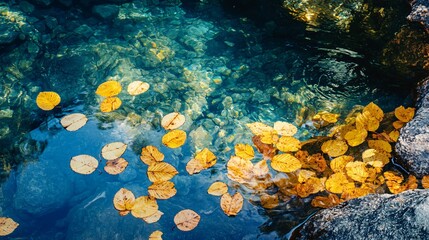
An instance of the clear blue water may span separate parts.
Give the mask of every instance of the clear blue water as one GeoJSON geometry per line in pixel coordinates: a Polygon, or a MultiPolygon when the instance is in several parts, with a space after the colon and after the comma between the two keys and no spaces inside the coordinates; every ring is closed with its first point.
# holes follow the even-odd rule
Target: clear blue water
{"type": "Polygon", "coordinates": [[[292,199],[273,210],[266,210],[253,201],[255,197],[252,192],[226,178],[226,162],[233,153],[233,145],[239,143],[251,143],[251,134],[244,124],[259,120],[268,124],[281,120],[299,124],[298,138],[305,139],[321,134],[307,124],[306,115],[324,110],[339,113],[344,117],[356,105],[365,105],[373,100],[387,112],[408,101],[409,88],[387,84],[381,75],[368,68],[371,64],[359,53],[342,48],[330,47],[308,38],[279,39],[272,36],[269,30],[255,26],[251,20],[234,18],[226,15],[222,18],[201,18],[185,12],[182,8],[166,6],[144,8],[137,5],[123,5],[117,20],[112,26],[87,22],[94,32],[87,39],[66,33],[60,45],[46,50],[49,54],[39,62],[33,73],[38,79],[28,77],[30,99],[24,110],[20,105],[11,106],[14,111],[28,111],[38,117],[36,126],[25,133],[25,138],[38,143],[39,149],[23,143],[20,154],[28,160],[14,170],[1,186],[2,194],[0,204],[3,216],[11,217],[21,225],[11,236],[12,239],[146,239],[153,230],[162,230],[164,239],[281,239],[315,210],[309,207],[309,199],[292,199]],[[113,196],[122,186],[132,190],[136,196],[147,195],[147,187],[151,184],[146,175],[147,167],[139,159],[141,148],[150,144],[159,147],[166,157],[165,161],[175,166],[179,173],[173,180],[179,192],[171,199],[157,201],[164,214],[158,223],[148,224],[131,216],[120,217],[112,204],[113,196]],[[94,94],[97,86],[111,76],[122,83],[124,89],[132,80],[143,80],[151,85],[150,91],[132,98],[124,90],[119,96],[123,102],[121,108],[113,113],[101,114],[98,109],[101,99],[94,94]],[[182,127],[188,134],[188,140],[182,148],[172,150],[161,145],[161,138],[165,132],[160,125],[161,116],[177,110],[186,116],[188,122],[182,127]],[[207,195],[207,189],[215,181],[223,181],[229,184],[231,194],[239,190],[245,197],[243,209],[236,217],[227,217],[220,208],[220,197],[207,195]],[[103,170],[104,162],[100,155],[102,145],[119,140],[129,145],[123,157],[130,162],[128,168],[118,176],[107,175],[103,170]],[[218,163],[212,168],[190,177],[184,168],[196,150],[208,146],[218,157],[218,163]],[[98,170],[89,176],[75,174],[68,165],[72,156],[88,154],[100,159],[98,170]],[[173,217],[179,210],[191,208],[201,215],[201,221],[195,231],[183,232],[174,227],[173,217]],[[58,92],[62,98],[61,107],[46,113],[36,108],[34,98],[38,91],[51,90],[58,92]],[[76,112],[85,113],[89,119],[88,123],[76,132],[67,132],[58,122],[64,115],[76,112]],[[151,50],[162,51],[167,57],[160,61],[151,50]],[[152,46],[152,42],[158,46],[155,50],[152,46]]]}

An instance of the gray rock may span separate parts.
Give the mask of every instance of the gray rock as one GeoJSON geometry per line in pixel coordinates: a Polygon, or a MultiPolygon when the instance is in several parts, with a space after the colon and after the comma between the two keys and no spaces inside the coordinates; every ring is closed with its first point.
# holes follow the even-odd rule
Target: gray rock
{"type": "Polygon", "coordinates": [[[306,222],[301,229],[295,232],[294,239],[339,239],[343,240],[352,239],[360,239],[364,240],[369,239],[389,240],[398,239],[427,239],[429,232],[429,190],[413,190],[394,195],[387,194],[377,195],[369,195],[365,197],[351,200],[332,208],[323,210],[317,213],[306,222]]]}
{"type": "Polygon", "coordinates": [[[64,205],[72,195],[72,184],[69,179],[61,172],[51,167],[35,162],[23,167],[22,171],[17,178],[16,182],[17,188],[14,198],[14,207],[19,211],[35,215],[41,215],[49,213],[64,207],[64,205]]]}
{"type": "Polygon", "coordinates": [[[119,12],[119,6],[111,4],[105,4],[103,5],[97,5],[92,8],[92,12],[97,16],[105,20],[112,19],[116,18],[119,12]]]}
{"type": "Polygon", "coordinates": [[[417,105],[416,103],[417,110],[414,118],[401,129],[401,134],[395,147],[399,157],[398,162],[406,169],[418,177],[421,177],[429,174],[429,97],[429,77],[421,82],[417,89],[418,94],[417,105]]]}
{"type": "Polygon", "coordinates": [[[427,0],[413,0],[411,6],[412,4],[412,9],[411,13],[406,18],[410,21],[417,22],[421,23],[429,32],[429,1],[427,0]]]}

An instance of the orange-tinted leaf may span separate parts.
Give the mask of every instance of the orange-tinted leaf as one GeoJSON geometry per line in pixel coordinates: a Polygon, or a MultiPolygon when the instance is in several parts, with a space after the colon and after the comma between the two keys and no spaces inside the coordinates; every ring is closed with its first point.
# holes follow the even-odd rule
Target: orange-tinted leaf
{"type": "Polygon", "coordinates": [[[85,125],[88,120],[86,116],[84,114],[78,113],[73,113],[75,114],[70,114],[66,116],[63,117],[60,122],[61,124],[66,130],[71,131],[75,131],[79,129],[85,125]]]}
{"type": "Polygon", "coordinates": [[[361,128],[357,129],[354,129],[346,133],[344,137],[348,144],[353,147],[362,144],[365,140],[367,136],[367,132],[365,129],[361,128]]]}
{"type": "Polygon", "coordinates": [[[244,183],[250,180],[253,176],[253,164],[248,160],[246,160],[236,156],[232,156],[228,162],[227,165],[228,176],[231,180],[236,181],[240,183],[244,183]]]}
{"type": "Polygon", "coordinates": [[[389,137],[394,141],[392,142],[397,142],[398,139],[400,134],[399,131],[395,130],[394,130],[389,133],[389,137]]]}
{"type": "Polygon", "coordinates": [[[165,182],[156,182],[154,183],[150,186],[148,188],[149,195],[155,197],[153,198],[162,199],[168,199],[174,196],[177,192],[177,190],[176,190],[173,182],[167,181],[163,181],[165,182]]]}
{"type": "Polygon", "coordinates": [[[427,176],[423,176],[422,181],[421,179],[422,187],[426,189],[429,188],[429,175],[425,175],[427,176]]]}
{"type": "Polygon", "coordinates": [[[266,209],[272,209],[278,206],[279,204],[279,200],[278,195],[274,194],[275,195],[264,194],[260,196],[261,205],[266,209]]]}
{"type": "Polygon", "coordinates": [[[135,197],[133,193],[127,189],[125,188],[121,188],[115,195],[113,201],[114,207],[119,211],[127,211],[131,210],[134,205],[135,199],[135,197]]]}
{"type": "Polygon", "coordinates": [[[312,199],[311,204],[313,207],[328,208],[338,205],[341,202],[337,195],[333,194],[330,193],[327,197],[321,196],[316,196],[316,197],[312,199]]]}
{"type": "Polygon", "coordinates": [[[348,148],[348,147],[347,143],[341,140],[328,140],[322,144],[321,149],[323,152],[327,154],[331,157],[337,157],[343,155],[347,152],[348,148]]]}
{"type": "Polygon", "coordinates": [[[118,95],[121,92],[122,88],[119,82],[111,80],[109,81],[107,81],[99,85],[95,93],[103,97],[110,97],[118,95]]]}
{"type": "Polygon", "coordinates": [[[140,158],[145,164],[150,165],[156,162],[160,162],[164,160],[164,154],[159,151],[155,146],[150,145],[143,148],[142,149],[141,155],[140,158]]]}
{"type": "Polygon", "coordinates": [[[146,196],[142,196],[135,199],[134,204],[131,210],[131,213],[134,217],[139,218],[146,218],[158,212],[158,206],[156,201],[154,198],[146,196]]]}
{"type": "Polygon", "coordinates": [[[414,116],[415,112],[415,108],[410,108],[410,107],[405,109],[403,106],[402,106],[395,108],[395,116],[401,121],[405,123],[409,122],[414,116]]]}
{"type": "Polygon", "coordinates": [[[297,127],[289,123],[285,122],[278,121],[274,123],[274,130],[276,130],[277,131],[279,135],[286,136],[292,136],[296,134],[297,132],[297,127]]]}
{"type": "Polygon", "coordinates": [[[164,116],[161,121],[161,125],[164,129],[169,130],[177,129],[178,128],[182,126],[185,122],[185,116],[177,112],[173,112],[164,116]]]}
{"type": "Polygon", "coordinates": [[[351,162],[354,160],[353,156],[344,155],[333,159],[330,163],[330,168],[335,172],[340,172],[345,171],[345,167],[347,163],[351,162]]]}
{"type": "Polygon", "coordinates": [[[383,110],[378,106],[372,102],[365,106],[362,112],[363,114],[367,113],[372,116],[380,122],[383,119],[384,115],[383,110]]]}
{"type": "Polygon", "coordinates": [[[100,108],[101,112],[111,112],[117,109],[121,106],[122,102],[118,97],[109,97],[105,99],[100,103],[100,108]]]}
{"type": "Polygon", "coordinates": [[[301,147],[301,144],[299,140],[293,137],[287,136],[282,136],[278,141],[276,144],[276,146],[280,151],[285,152],[294,152],[298,151],[301,147]]]}
{"type": "Polygon", "coordinates": [[[228,192],[228,187],[225,183],[221,182],[215,182],[209,187],[208,192],[210,194],[216,196],[220,196],[228,192]]]}
{"type": "Polygon", "coordinates": [[[106,162],[106,167],[105,165],[104,170],[108,173],[112,175],[116,175],[121,173],[125,170],[128,165],[128,162],[123,158],[118,158],[114,160],[110,160],[106,162]]]}
{"type": "Polygon", "coordinates": [[[254,151],[253,147],[247,144],[236,144],[235,147],[235,155],[242,158],[246,160],[250,160],[253,159],[254,155],[254,151]]]}
{"type": "Polygon", "coordinates": [[[130,95],[135,96],[141,94],[147,91],[150,87],[151,86],[147,83],[140,81],[134,81],[130,83],[127,88],[127,91],[130,95]]]}
{"type": "Polygon", "coordinates": [[[185,143],[186,139],[186,132],[182,131],[184,130],[175,129],[165,134],[162,138],[162,143],[166,146],[170,148],[176,148],[180,147],[185,143]]]}
{"type": "Polygon", "coordinates": [[[14,219],[4,217],[0,217],[0,236],[6,236],[12,233],[12,232],[20,225],[13,220],[14,219]]]}
{"type": "Polygon", "coordinates": [[[185,209],[176,214],[174,218],[174,221],[177,227],[182,231],[190,231],[194,229],[198,224],[200,220],[200,215],[199,215],[195,212],[194,211],[189,209],[185,209]]]}
{"type": "Polygon", "coordinates": [[[59,95],[55,92],[40,92],[37,97],[36,99],[36,103],[39,108],[46,111],[52,110],[54,108],[61,102],[61,99],[59,95]]]}
{"type": "Polygon", "coordinates": [[[321,153],[317,153],[307,157],[304,161],[304,165],[303,167],[312,169],[317,171],[318,172],[323,172],[326,170],[327,166],[326,160],[322,154],[321,153]]]}
{"type": "Polygon", "coordinates": [[[291,154],[281,154],[274,156],[271,163],[272,168],[278,171],[287,173],[289,172],[293,172],[301,168],[302,166],[301,162],[291,154]]]}
{"type": "Polygon", "coordinates": [[[202,163],[204,163],[203,164],[205,168],[209,168],[215,165],[217,160],[216,156],[210,150],[206,148],[204,148],[204,149],[196,153],[195,157],[194,158],[202,163]]]}
{"type": "Polygon", "coordinates": [[[355,162],[351,162],[347,163],[346,168],[347,175],[352,179],[358,182],[363,182],[368,178],[369,174],[367,171],[365,163],[360,161],[353,161],[355,162]]]}
{"type": "Polygon", "coordinates": [[[104,159],[105,158],[107,160],[113,160],[118,158],[122,156],[122,155],[125,151],[127,147],[127,144],[120,142],[113,142],[108,144],[107,144],[102,148],[101,153],[104,159]]]}
{"type": "Polygon", "coordinates": [[[178,174],[178,172],[175,167],[165,162],[157,162],[150,165],[149,166],[147,172],[148,177],[151,182],[160,182],[167,181],[174,177],[174,176],[178,174]]]}
{"type": "Polygon", "coordinates": [[[275,146],[271,144],[266,144],[261,142],[260,136],[254,136],[253,138],[252,136],[252,141],[260,153],[262,153],[265,159],[271,159],[276,155],[278,151],[277,148],[273,147],[275,146]]]}
{"type": "Polygon", "coordinates": [[[162,240],[162,237],[163,233],[161,231],[157,230],[153,232],[152,232],[149,237],[149,240],[162,240]]]}
{"type": "Polygon", "coordinates": [[[362,197],[367,195],[371,193],[373,191],[369,188],[365,187],[361,187],[357,188],[353,188],[344,190],[341,196],[342,199],[346,201],[349,200],[356,198],[362,197]]]}
{"type": "Polygon", "coordinates": [[[342,172],[339,172],[332,175],[326,180],[325,185],[326,189],[330,192],[332,193],[336,193],[340,194],[346,189],[354,188],[355,187],[353,182],[351,182],[348,180],[346,175],[342,172]]]}
{"type": "Polygon", "coordinates": [[[298,196],[300,196],[302,198],[308,197],[309,195],[314,194],[321,191],[325,190],[324,183],[326,179],[327,178],[320,179],[316,177],[310,177],[303,183],[301,183],[297,184],[296,189],[298,196]]]}
{"type": "Polygon", "coordinates": [[[275,144],[279,139],[277,131],[273,130],[271,131],[262,132],[259,136],[261,137],[261,141],[266,144],[275,144]]]}
{"type": "Polygon", "coordinates": [[[74,172],[87,175],[88,174],[90,174],[95,171],[98,166],[98,160],[93,157],[89,155],[79,155],[73,157],[70,162],[70,166],[71,168],[74,172]]]}
{"type": "Polygon", "coordinates": [[[242,195],[238,192],[232,196],[228,193],[223,194],[221,198],[221,207],[225,214],[229,216],[234,216],[238,214],[242,208],[243,204],[243,199],[242,195]]]}
{"type": "Polygon", "coordinates": [[[317,174],[314,172],[309,170],[301,169],[298,172],[298,182],[302,183],[304,182],[311,177],[313,177],[317,174]]]}
{"type": "Polygon", "coordinates": [[[395,129],[400,129],[406,124],[403,122],[398,120],[398,121],[393,122],[393,124],[392,124],[395,129]]]}

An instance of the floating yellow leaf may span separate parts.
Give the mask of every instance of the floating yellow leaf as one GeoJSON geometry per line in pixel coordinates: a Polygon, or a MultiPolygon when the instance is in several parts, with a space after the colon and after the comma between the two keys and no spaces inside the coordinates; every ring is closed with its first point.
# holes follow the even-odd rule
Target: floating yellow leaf
{"type": "Polygon", "coordinates": [[[121,173],[125,170],[128,165],[128,162],[123,158],[118,158],[116,159],[107,161],[105,166],[104,169],[106,172],[112,175],[116,175],[121,173]]]}
{"type": "Polygon", "coordinates": [[[271,163],[272,168],[278,171],[287,173],[289,172],[293,172],[301,168],[302,166],[301,162],[291,154],[281,154],[274,156],[271,163]]]}
{"type": "Polygon", "coordinates": [[[119,211],[127,211],[131,210],[134,205],[135,201],[135,197],[133,193],[127,189],[125,188],[121,188],[115,195],[113,201],[114,207],[119,211]]]}
{"type": "Polygon", "coordinates": [[[253,175],[258,178],[264,178],[269,174],[269,170],[268,165],[266,160],[261,160],[253,166],[253,175]]]}
{"type": "Polygon", "coordinates": [[[225,214],[229,216],[234,216],[238,214],[242,208],[243,204],[243,199],[242,195],[238,192],[232,196],[228,193],[223,194],[221,198],[221,207],[225,214]]]}
{"type": "Polygon", "coordinates": [[[61,102],[61,99],[59,95],[55,92],[40,92],[37,97],[36,99],[36,103],[39,108],[46,111],[52,110],[54,108],[61,102]]]}
{"type": "Polygon", "coordinates": [[[297,195],[301,197],[302,198],[308,197],[309,195],[314,194],[321,191],[325,190],[324,183],[326,179],[327,178],[321,179],[320,179],[316,177],[309,177],[305,182],[297,184],[296,187],[297,195]]]}
{"type": "Polygon", "coordinates": [[[398,121],[393,122],[393,124],[392,124],[395,129],[400,129],[406,124],[403,122],[398,120],[398,121]]]}
{"type": "Polygon", "coordinates": [[[367,165],[363,162],[357,161],[353,161],[355,162],[351,162],[347,163],[346,168],[347,175],[352,179],[359,182],[363,182],[367,179],[369,175],[365,166],[367,165]]]}
{"type": "Polygon", "coordinates": [[[150,87],[151,86],[147,83],[140,81],[134,81],[130,83],[127,88],[127,92],[131,95],[135,96],[143,93],[147,91],[150,87]]]}
{"type": "Polygon", "coordinates": [[[79,155],[73,157],[70,162],[70,166],[71,168],[74,172],[87,175],[88,174],[90,174],[95,171],[98,166],[98,160],[93,157],[89,155],[79,155]]]}
{"type": "Polygon", "coordinates": [[[278,121],[274,123],[274,130],[276,130],[277,131],[279,135],[284,136],[292,136],[296,134],[298,130],[297,127],[289,123],[285,122],[278,121]]]}
{"type": "Polygon", "coordinates": [[[346,133],[344,137],[348,144],[349,145],[353,147],[362,144],[365,140],[367,136],[367,132],[365,129],[361,128],[357,129],[354,129],[346,133]]]}
{"type": "Polygon", "coordinates": [[[228,177],[232,180],[240,183],[244,183],[250,180],[253,176],[253,164],[248,160],[246,160],[236,156],[232,156],[228,162],[227,165],[228,177]]]}
{"type": "Polygon", "coordinates": [[[277,131],[273,130],[271,131],[262,132],[259,136],[261,137],[261,142],[267,144],[275,144],[279,139],[277,131]]]}
{"type": "Polygon", "coordinates": [[[135,199],[134,204],[131,209],[131,213],[134,217],[139,218],[145,218],[150,216],[158,212],[158,206],[156,201],[154,198],[146,196],[142,196],[135,199]]]}
{"type": "Polygon", "coordinates": [[[365,129],[368,131],[374,132],[375,131],[379,128],[380,121],[376,118],[371,115],[370,116],[368,111],[366,114],[359,114],[357,115],[355,124],[357,129],[365,129]]]}
{"type": "Polygon", "coordinates": [[[170,148],[176,148],[180,147],[185,143],[186,139],[186,132],[182,130],[176,129],[165,134],[162,138],[162,143],[166,146],[170,148]]]}
{"type": "Polygon", "coordinates": [[[158,210],[157,212],[147,217],[142,218],[145,222],[149,224],[157,222],[162,216],[164,213],[158,210]]]}
{"type": "Polygon", "coordinates": [[[228,192],[228,187],[225,183],[221,182],[215,182],[209,187],[208,192],[210,194],[216,196],[220,196],[228,192]]]}
{"type": "Polygon", "coordinates": [[[118,97],[111,97],[104,99],[100,104],[100,108],[101,112],[111,112],[117,109],[121,106],[122,102],[118,97]]]}
{"type": "Polygon", "coordinates": [[[394,130],[389,133],[389,137],[391,138],[393,142],[397,142],[398,139],[400,134],[399,131],[395,130],[394,130]]]}
{"type": "Polygon", "coordinates": [[[333,194],[330,193],[327,197],[323,196],[316,196],[316,197],[312,199],[311,204],[313,207],[328,208],[338,205],[341,202],[337,195],[333,194]]]}
{"type": "Polygon", "coordinates": [[[103,97],[110,97],[118,95],[121,92],[122,88],[119,82],[113,80],[107,81],[99,85],[95,93],[103,97]]]}
{"type": "Polygon", "coordinates": [[[154,183],[150,186],[148,188],[149,195],[157,199],[168,199],[174,196],[177,192],[177,191],[173,182],[168,181],[164,181],[162,182],[156,182],[154,183]]]}
{"type": "Polygon", "coordinates": [[[151,182],[160,182],[167,181],[174,177],[174,176],[178,174],[178,172],[175,167],[165,162],[157,162],[150,165],[149,166],[147,172],[148,177],[151,182]]]}
{"type": "Polygon", "coordinates": [[[301,142],[297,139],[293,137],[287,136],[282,136],[278,141],[276,144],[276,146],[280,151],[285,152],[294,152],[298,151],[301,147],[301,142]]]}
{"type": "Polygon", "coordinates": [[[346,142],[341,140],[328,140],[322,144],[321,149],[324,153],[328,154],[331,157],[337,157],[343,155],[347,152],[348,148],[348,146],[346,142]]]}
{"type": "Polygon", "coordinates": [[[199,173],[202,170],[212,167],[216,163],[217,159],[215,155],[209,150],[209,149],[205,148],[204,149],[196,153],[195,157],[188,162],[186,168],[189,174],[199,173]]]}
{"type": "Polygon", "coordinates": [[[324,127],[330,124],[336,123],[338,120],[339,114],[336,114],[330,113],[326,111],[322,111],[313,116],[312,119],[313,123],[316,128],[324,127]]]}
{"type": "Polygon", "coordinates": [[[141,155],[140,158],[145,164],[150,165],[156,162],[160,162],[164,160],[164,154],[159,151],[155,146],[150,145],[143,148],[142,149],[141,155]]]}
{"type": "Polygon", "coordinates": [[[162,237],[163,233],[161,231],[157,230],[153,232],[152,232],[149,237],[149,240],[162,240],[162,237]]]}
{"type": "Polygon", "coordinates": [[[426,175],[425,177],[424,175],[421,181],[422,187],[426,189],[429,188],[429,175],[426,175]]]}
{"type": "Polygon", "coordinates": [[[205,169],[205,168],[202,162],[194,158],[187,163],[186,168],[187,172],[191,175],[197,173],[198,173],[205,169]]]}
{"type": "Polygon", "coordinates": [[[278,195],[274,194],[275,195],[264,194],[260,196],[261,205],[266,209],[272,209],[278,206],[279,204],[279,200],[278,195]]]}
{"type": "Polygon", "coordinates": [[[13,220],[14,219],[4,217],[0,217],[0,236],[6,236],[12,233],[12,232],[20,225],[13,220]]]}
{"type": "Polygon", "coordinates": [[[373,149],[377,149],[375,150],[380,151],[388,152],[388,153],[392,152],[392,147],[389,142],[382,140],[368,140],[368,146],[373,149]]]}
{"type": "Polygon", "coordinates": [[[317,171],[318,172],[323,172],[326,170],[327,166],[326,160],[322,154],[320,153],[316,153],[304,159],[303,163],[303,167],[312,169],[317,171]]]}
{"type": "Polygon", "coordinates": [[[185,116],[177,112],[173,112],[164,116],[161,121],[161,125],[164,129],[169,130],[177,129],[178,128],[182,126],[185,122],[185,116]]]}
{"type": "Polygon", "coordinates": [[[364,114],[368,113],[371,116],[378,120],[379,123],[383,118],[384,116],[383,110],[378,106],[372,102],[365,106],[362,112],[364,114]]]}
{"type": "Polygon", "coordinates": [[[245,125],[251,130],[254,135],[260,135],[264,132],[270,132],[274,131],[274,128],[262,123],[258,122],[253,122],[255,123],[250,123],[245,125]]]}
{"type": "Polygon", "coordinates": [[[354,160],[353,156],[344,155],[339,157],[332,159],[330,163],[330,168],[335,172],[341,172],[345,171],[345,166],[346,168],[347,163],[351,162],[354,160]]]}
{"type": "Polygon", "coordinates": [[[342,199],[346,201],[349,200],[356,198],[362,197],[367,195],[371,193],[373,191],[369,188],[365,187],[361,187],[357,188],[353,188],[344,190],[341,196],[342,199]]]}
{"type": "Polygon", "coordinates": [[[61,124],[66,130],[71,131],[75,131],[79,129],[85,125],[88,120],[86,116],[84,114],[78,113],[73,113],[75,114],[70,114],[66,116],[63,117],[60,122],[61,124]]]}
{"type": "Polygon", "coordinates": [[[411,108],[409,107],[405,109],[403,106],[402,106],[395,108],[395,116],[401,121],[405,123],[409,122],[414,116],[415,112],[415,108],[411,108]]]}
{"type": "Polygon", "coordinates": [[[309,170],[301,169],[298,172],[298,182],[301,183],[305,182],[305,181],[311,177],[313,177],[317,174],[314,172],[309,170]]]}
{"type": "Polygon", "coordinates": [[[386,181],[393,181],[398,183],[402,183],[404,179],[402,175],[399,173],[392,171],[387,171],[383,173],[384,178],[385,176],[386,181]]]}
{"type": "Polygon", "coordinates": [[[373,162],[379,161],[381,162],[383,166],[390,162],[389,157],[386,155],[375,149],[366,149],[362,154],[362,159],[364,162],[369,164],[371,165],[375,164],[373,162]]]}
{"type": "Polygon", "coordinates": [[[346,176],[345,173],[341,172],[337,172],[339,173],[335,173],[328,178],[325,183],[325,186],[328,191],[332,193],[334,193],[341,194],[344,190],[348,189],[353,188],[355,187],[354,183],[349,181],[346,176]]]}
{"type": "Polygon", "coordinates": [[[102,148],[101,153],[104,159],[105,158],[107,160],[113,160],[118,158],[122,156],[122,155],[125,151],[127,147],[127,144],[120,142],[113,142],[108,144],[107,144],[102,148]]]}
{"type": "Polygon", "coordinates": [[[250,160],[253,159],[254,155],[254,151],[253,147],[247,144],[236,144],[235,147],[235,155],[242,158],[246,160],[250,160]]]}
{"type": "Polygon", "coordinates": [[[194,211],[189,209],[185,209],[176,214],[174,218],[174,221],[179,230],[184,231],[190,231],[194,229],[198,224],[200,220],[200,215],[199,215],[195,212],[194,211]]]}

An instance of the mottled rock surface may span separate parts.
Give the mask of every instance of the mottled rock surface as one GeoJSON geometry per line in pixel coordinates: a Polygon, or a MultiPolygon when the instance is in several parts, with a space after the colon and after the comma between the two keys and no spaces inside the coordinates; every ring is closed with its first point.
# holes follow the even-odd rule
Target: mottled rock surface
{"type": "Polygon", "coordinates": [[[429,1],[427,0],[415,0],[413,1],[412,2],[412,10],[410,14],[409,14],[407,18],[408,20],[421,23],[429,32],[429,1]]]}
{"type": "Polygon", "coordinates": [[[111,4],[105,4],[101,5],[98,5],[94,6],[92,10],[94,14],[98,17],[102,19],[113,19],[118,15],[119,11],[119,6],[111,4]]]}
{"type": "Polygon", "coordinates": [[[386,194],[378,195],[369,195],[365,197],[351,200],[330,209],[322,210],[309,219],[297,233],[296,239],[372,239],[427,239],[429,232],[429,191],[425,190],[414,190],[395,195],[386,194]]]}
{"type": "Polygon", "coordinates": [[[396,145],[396,150],[400,158],[399,161],[407,170],[419,177],[429,174],[429,117],[429,78],[423,80],[417,89],[418,94],[419,94],[416,105],[417,109],[414,119],[408,123],[407,123],[405,127],[401,129],[401,134],[396,145]]]}

